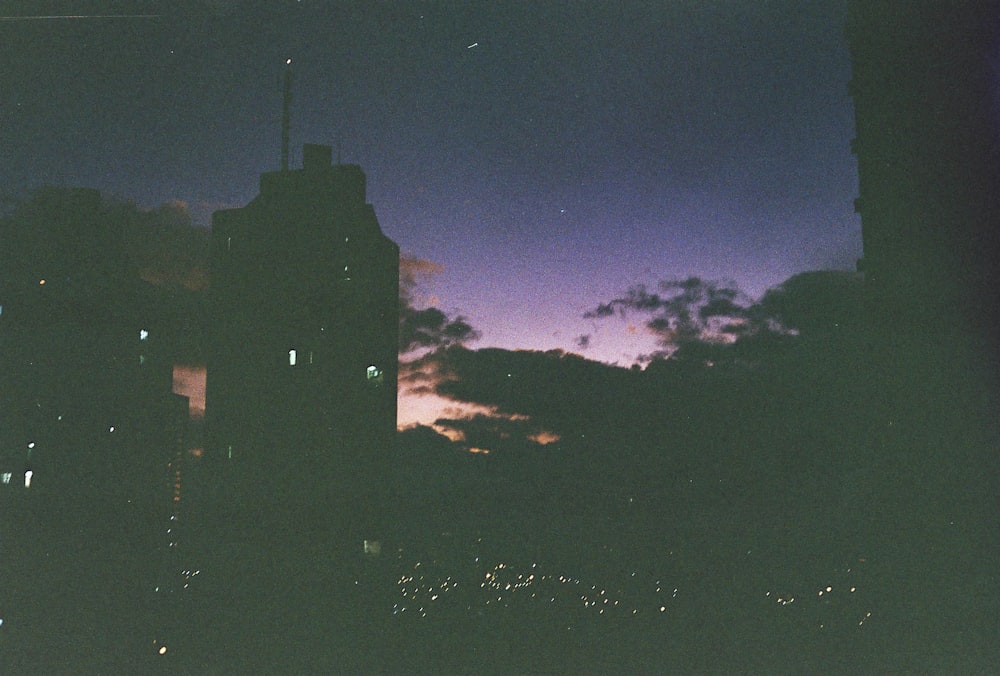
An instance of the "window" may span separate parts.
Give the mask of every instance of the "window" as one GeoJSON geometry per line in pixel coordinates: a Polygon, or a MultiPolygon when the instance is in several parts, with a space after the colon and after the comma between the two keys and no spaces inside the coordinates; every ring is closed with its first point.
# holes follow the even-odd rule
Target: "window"
{"type": "Polygon", "coordinates": [[[295,366],[297,362],[297,351],[294,349],[290,349],[288,352],[288,362],[290,366],[295,366]]]}

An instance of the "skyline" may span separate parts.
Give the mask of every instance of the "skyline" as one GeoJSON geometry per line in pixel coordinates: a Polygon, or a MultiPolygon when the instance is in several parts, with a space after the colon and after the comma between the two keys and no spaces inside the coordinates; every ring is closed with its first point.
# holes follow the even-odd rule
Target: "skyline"
{"type": "Polygon", "coordinates": [[[997,663],[997,528],[1000,239],[1000,1],[846,0],[847,30],[829,4],[706,2],[367,5],[221,0],[78,2],[23,2],[21,18],[0,14],[0,38],[13,68],[0,70],[0,367],[4,582],[0,587],[0,638],[13,671],[410,672],[716,672],[982,671],[997,663]],[[295,66],[291,138],[281,116],[282,82],[289,57],[295,66]]]}
{"type": "Polygon", "coordinates": [[[195,2],[182,5],[115,5],[116,13],[158,16],[3,22],[12,66],[1,76],[7,157],[0,178],[15,197],[40,184],[86,185],[150,208],[184,203],[196,226],[206,227],[212,210],[243,205],[255,194],[258,174],[278,168],[281,131],[281,77],[288,57],[294,70],[291,140],[293,166],[302,142],[329,143],[345,162],[359,163],[368,174],[369,196],[384,230],[408,256],[427,262],[417,301],[463,317],[482,335],[476,346],[571,351],[599,361],[628,365],[648,351],[654,337],[622,322],[589,322],[584,313],[636,284],[692,276],[732,281],[753,298],[802,270],[851,268],[860,254],[860,223],[852,207],[858,184],[849,143],[853,129],[842,3],[651,3],[616,9],[602,4],[408,5],[359,8],[344,4],[195,2]]]}

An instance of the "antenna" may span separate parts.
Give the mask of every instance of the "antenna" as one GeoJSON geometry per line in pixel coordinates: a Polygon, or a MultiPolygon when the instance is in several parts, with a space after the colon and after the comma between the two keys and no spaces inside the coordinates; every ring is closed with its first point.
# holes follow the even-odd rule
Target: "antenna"
{"type": "Polygon", "coordinates": [[[292,92],[291,88],[292,84],[292,79],[291,58],[286,60],[286,69],[284,78],[282,129],[281,162],[281,172],[288,172],[289,146],[290,116],[290,111],[292,92]]]}

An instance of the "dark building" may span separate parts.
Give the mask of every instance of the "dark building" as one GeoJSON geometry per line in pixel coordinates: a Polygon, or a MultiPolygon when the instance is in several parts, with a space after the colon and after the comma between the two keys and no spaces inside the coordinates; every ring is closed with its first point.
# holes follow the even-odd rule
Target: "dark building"
{"type": "Polygon", "coordinates": [[[853,68],[849,90],[855,106],[856,136],[851,145],[857,157],[860,193],[855,205],[862,219],[864,256],[859,266],[865,274],[874,310],[891,326],[927,332],[946,325],[992,329],[997,318],[1000,238],[1000,2],[919,0],[902,4],[888,0],[853,0],[849,5],[847,32],[853,68]]]}
{"type": "Polygon", "coordinates": [[[235,485],[248,487],[263,499],[277,499],[284,508],[304,503],[325,510],[333,503],[367,503],[378,490],[396,433],[398,330],[398,246],[381,232],[373,207],[366,202],[366,177],[358,165],[332,164],[329,146],[305,145],[303,168],[262,174],[259,195],[245,207],[214,213],[211,252],[211,344],[208,356],[206,408],[210,452],[232,477],[235,485]]]}
{"type": "Polygon", "coordinates": [[[111,500],[116,496],[148,503],[150,486],[163,487],[154,477],[165,472],[165,460],[172,456],[179,429],[186,424],[186,399],[172,393],[172,364],[164,350],[165,326],[157,307],[161,299],[155,289],[142,280],[126,254],[120,222],[95,190],[50,188],[40,190],[2,223],[0,261],[0,337],[3,341],[2,446],[0,453],[0,488],[23,483],[24,472],[31,472],[30,488],[65,502],[73,498],[111,500]]]}
{"type": "Polygon", "coordinates": [[[48,188],[39,190],[0,222],[0,538],[5,542],[0,600],[7,654],[24,661],[7,664],[16,670],[64,671],[100,663],[109,669],[118,650],[146,626],[141,609],[147,607],[161,551],[158,535],[172,507],[167,463],[183,448],[188,399],[172,392],[172,365],[164,348],[166,331],[159,309],[160,293],[142,280],[126,254],[121,219],[96,190],[48,188]]]}

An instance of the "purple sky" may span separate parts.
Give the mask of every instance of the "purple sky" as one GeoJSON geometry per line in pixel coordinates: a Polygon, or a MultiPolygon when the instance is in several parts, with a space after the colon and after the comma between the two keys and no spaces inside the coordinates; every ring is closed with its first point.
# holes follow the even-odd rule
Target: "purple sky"
{"type": "Polygon", "coordinates": [[[363,3],[318,1],[26,2],[6,6],[0,26],[0,187],[16,195],[41,184],[86,185],[151,207],[172,199],[187,202],[197,223],[208,225],[212,208],[243,205],[255,195],[259,173],[279,168],[282,71],[286,58],[293,58],[292,166],[298,166],[304,141],[340,145],[344,161],[363,165],[382,228],[408,254],[440,264],[443,271],[423,286],[424,298],[452,314],[461,313],[483,334],[479,346],[575,350],[577,336],[591,334],[590,358],[627,364],[650,346],[647,338],[615,319],[596,325],[581,314],[637,283],[691,275],[732,280],[753,297],[801,270],[851,267],[860,253],[860,223],[851,206],[857,190],[856,166],[849,149],[854,117],[846,86],[850,75],[841,1],[759,1],[363,3]],[[62,14],[103,16],[13,20],[62,14]],[[109,19],[114,14],[160,15],[109,19]]]}

